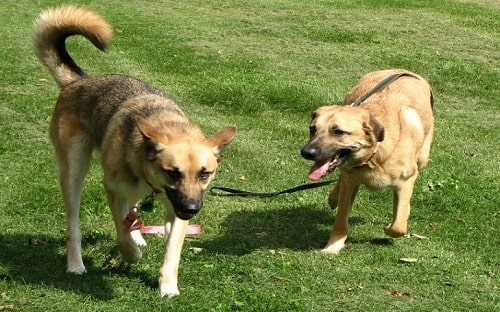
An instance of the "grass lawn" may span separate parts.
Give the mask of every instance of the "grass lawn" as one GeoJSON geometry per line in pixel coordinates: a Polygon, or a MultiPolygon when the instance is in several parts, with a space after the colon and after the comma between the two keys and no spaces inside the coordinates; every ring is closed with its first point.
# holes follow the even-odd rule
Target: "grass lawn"
{"type": "MultiPolygon", "coordinates": [[[[179,276],[180,297],[161,299],[156,290],[163,249],[162,238],[148,235],[143,258],[137,265],[125,265],[116,249],[114,228],[101,183],[102,173],[96,158],[87,179],[82,204],[83,255],[89,273],[79,277],[65,273],[65,222],[61,196],[57,185],[53,152],[48,137],[48,124],[59,89],[47,70],[36,60],[30,41],[32,22],[42,9],[64,2],[17,0],[0,7],[0,168],[4,177],[0,181],[0,310],[27,311],[478,311],[500,311],[500,153],[500,4],[492,0],[432,0],[236,1],[75,1],[102,13],[114,28],[115,38],[108,54],[103,54],[80,37],[69,40],[69,52],[89,74],[124,73],[143,79],[176,97],[192,121],[197,122],[208,135],[225,125],[238,125],[239,133],[226,151],[214,184],[260,192],[284,189],[305,182],[311,163],[300,158],[299,149],[307,142],[310,113],[318,106],[339,102],[365,72],[383,68],[406,68],[427,77],[436,94],[435,115],[436,129],[430,164],[419,176],[413,198],[408,238],[390,239],[383,235],[383,228],[391,219],[392,192],[370,193],[365,189],[360,190],[351,215],[350,235],[345,249],[338,256],[328,256],[317,251],[325,245],[336,213],[327,207],[328,187],[267,199],[206,197],[204,208],[191,222],[202,225],[202,233],[185,241],[179,276]],[[401,262],[402,257],[416,260],[401,262]]],[[[163,218],[162,208],[144,217],[146,224],[159,224],[163,218]]]]}

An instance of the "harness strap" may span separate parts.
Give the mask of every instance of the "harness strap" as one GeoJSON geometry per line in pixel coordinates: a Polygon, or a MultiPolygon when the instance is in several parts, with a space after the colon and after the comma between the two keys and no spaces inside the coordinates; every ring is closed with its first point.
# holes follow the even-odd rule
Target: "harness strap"
{"type": "Polygon", "coordinates": [[[360,105],[364,101],[375,93],[378,92],[399,78],[403,76],[409,76],[418,79],[418,77],[410,73],[406,72],[402,72],[402,73],[393,74],[387,77],[374,86],[373,88],[363,95],[354,101],[351,105],[352,107],[360,105]]]}

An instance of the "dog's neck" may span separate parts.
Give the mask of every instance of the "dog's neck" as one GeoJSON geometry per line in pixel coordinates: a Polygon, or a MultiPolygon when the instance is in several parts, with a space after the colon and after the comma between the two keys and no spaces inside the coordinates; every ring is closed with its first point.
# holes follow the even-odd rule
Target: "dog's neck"
{"type": "Polygon", "coordinates": [[[380,145],[381,142],[377,142],[374,149],[371,154],[367,159],[362,161],[359,165],[354,166],[354,168],[356,168],[361,167],[365,165],[370,165],[368,166],[372,167],[369,163],[373,158],[375,156],[379,149],[380,145]]]}

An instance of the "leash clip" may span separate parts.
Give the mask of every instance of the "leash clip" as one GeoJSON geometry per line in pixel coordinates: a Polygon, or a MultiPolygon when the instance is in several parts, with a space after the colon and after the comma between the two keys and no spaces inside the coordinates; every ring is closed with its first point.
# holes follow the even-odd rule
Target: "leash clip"
{"type": "Polygon", "coordinates": [[[139,230],[143,225],[142,221],[138,221],[138,219],[142,214],[138,211],[136,207],[134,207],[130,209],[123,222],[124,227],[130,229],[130,231],[137,230],[139,230]]]}

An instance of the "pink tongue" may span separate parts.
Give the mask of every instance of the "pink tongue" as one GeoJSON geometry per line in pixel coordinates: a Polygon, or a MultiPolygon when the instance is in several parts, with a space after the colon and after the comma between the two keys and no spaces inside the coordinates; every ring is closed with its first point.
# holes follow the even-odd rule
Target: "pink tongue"
{"type": "Polygon", "coordinates": [[[310,170],[308,178],[312,180],[317,180],[327,175],[329,169],[330,163],[330,161],[326,161],[323,163],[315,163],[311,169],[310,170]]]}

